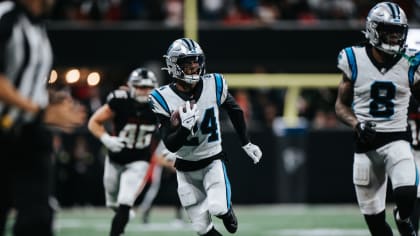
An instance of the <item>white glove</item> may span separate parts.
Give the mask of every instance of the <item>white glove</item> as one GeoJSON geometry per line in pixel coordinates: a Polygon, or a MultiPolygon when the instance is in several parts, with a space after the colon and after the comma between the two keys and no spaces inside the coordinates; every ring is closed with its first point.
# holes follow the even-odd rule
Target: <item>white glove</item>
{"type": "Polygon", "coordinates": [[[110,136],[108,133],[104,133],[100,138],[101,142],[105,145],[106,148],[113,152],[120,152],[124,147],[125,146],[123,138],[114,136],[110,136]]]}
{"type": "Polygon", "coordinates": [[[243,149],[247,154],[254,162],[254,164],[258,163],[260,160],[262,156],[262,152],[258,146],[249,142],[249,143],[241,147],[243,148],[243,149]]]}
{"type": "Polygon", "coordinates": [[[191,131],[198,120],[199,116],[198,115],[198,111],[197,106],[195,103],[191,109],[190,103],[191,102],[187,101],[185,106],[185,110],[184,112],[182,105],[179,109],[179,113],[181,121],[181,125],[191,131]]]}

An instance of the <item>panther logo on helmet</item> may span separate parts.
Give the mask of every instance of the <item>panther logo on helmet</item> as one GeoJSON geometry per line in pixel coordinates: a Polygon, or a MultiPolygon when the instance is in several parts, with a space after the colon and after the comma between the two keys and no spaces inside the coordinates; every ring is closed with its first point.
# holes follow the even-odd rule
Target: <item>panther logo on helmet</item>
{"type": "Polygon", "coordinates": [[[164,57],[166,61],[166,67],[162,70],[167,70],[169,75],[174,78],[181,80],[189,84],[194,84],[198,82],[201,77],[205,74],[205,58],[204,53],[198,43],[191,39],[187,38],[182,38],[174,41],[169,47],[167,53],[164,57]],[[191,64],[196,64],[192,68],[191,64]]]}
{"type": "Polygon", "coordinates": [[[146,103],[148,100],[148,96],[150,93],[152,88],[153,89],[158,87],[158,85],[157,80],[155,74],[151,71],[147,69],[143,68],[138,68],[134,70],[133,70],[130,75],[128,79],[127,85],[128,85],[130,92],[130,96],[135,99],[139,102],[142,103],[146,103]],[[150,90],[145,94],[142,92],[138,91],[139,88],[150,88],[150,90]]]}
{"type": "Polygon", "coordinates": [[[388,2],[382,2],[375,5],[370,11],[367,17],[365,36],[369,41],[369,43],[378,49],[386,53],[394,55],[402,53],[406,47],[406,43],[408,28],[407,18],[404,12],[396,3],[388,2]]]}

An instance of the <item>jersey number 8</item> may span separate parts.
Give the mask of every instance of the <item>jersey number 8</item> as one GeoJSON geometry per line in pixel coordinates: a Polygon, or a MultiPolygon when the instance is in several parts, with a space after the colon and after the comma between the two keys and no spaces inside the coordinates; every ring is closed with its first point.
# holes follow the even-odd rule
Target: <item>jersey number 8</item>
{"type": "Polygon", "coordinates": [[[377,81],[371,85],[371,97],[372,101],[370,103],[370,114],[374,117],[391,117],[394,113],[394,104],[392,100],[395,98],[396,92],[396,88],[392,82],[379,82],[377,81]]]}

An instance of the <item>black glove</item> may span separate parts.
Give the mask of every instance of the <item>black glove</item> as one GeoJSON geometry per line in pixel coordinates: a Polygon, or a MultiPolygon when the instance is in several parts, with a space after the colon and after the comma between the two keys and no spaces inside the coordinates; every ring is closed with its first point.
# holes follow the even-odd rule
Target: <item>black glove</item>
{"type": "Polygon", "coordinates": [[[361,142],[366,144],[371,143],[374,139],[376,135],[376,131],[375,129],[376,125],[374,122],[368,121],[366,122],[360,122],[357,124],[355,129],[358,137],[361,142]]]}

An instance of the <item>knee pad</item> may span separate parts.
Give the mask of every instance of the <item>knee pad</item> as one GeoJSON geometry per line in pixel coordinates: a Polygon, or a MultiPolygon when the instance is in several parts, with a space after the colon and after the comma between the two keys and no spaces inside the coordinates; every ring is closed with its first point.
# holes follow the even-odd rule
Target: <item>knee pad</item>
{"type": "Polygon", "coordinates": [[[358,204],[362,214],[367,215],[373,215],[377,214],[385,209],[386,205],[385,201],[381,200],[383,199],[376,198],[372,198],[374,199],[359,200],[358,204]]]}

